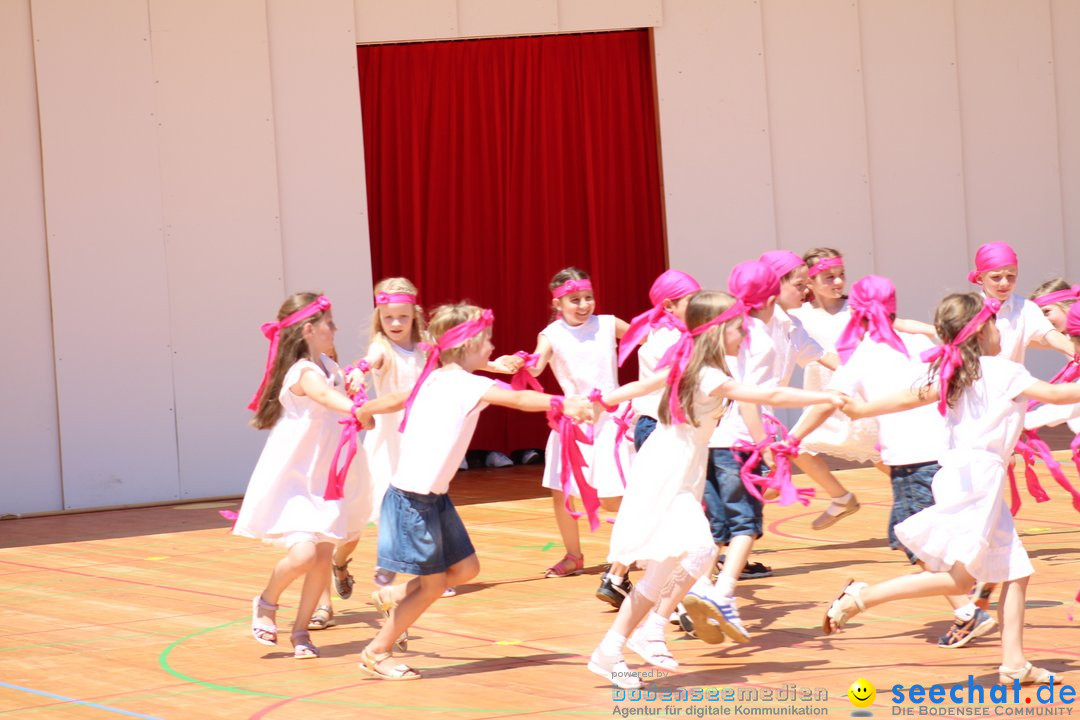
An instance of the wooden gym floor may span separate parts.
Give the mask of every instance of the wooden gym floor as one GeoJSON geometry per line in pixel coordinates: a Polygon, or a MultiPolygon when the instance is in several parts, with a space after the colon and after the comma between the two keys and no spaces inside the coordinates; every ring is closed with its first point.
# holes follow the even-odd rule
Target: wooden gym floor
{"type": "MultiPolygon", "coordinates": [[[[370,604],[373,533],[362,541],[351,567],[358,581],[352,600],[336,600],[337,626],[313,635],[323,657],[299,662],[286,653],[288,629],[299,583],[283,596],[282,645],[269,649],[249,637],[250,598],[262,587],[279,551],[230,534],[219,510],[237,509],[238,502],[206,503],[0,521],[0,718],[27,718],[402,718],[625,717],[631,712],[662,717],[700,717],[758,708],[770,715],[788,711],[850,716],[847,687],[861,677],[877,686],[876,715],[890,715],[892,685],[967,683],[969,672],[984,686],[995,684],[999,653],[997,631],[963,649],[939,649],[934,643],[951,621],[945,602],[936,598],[883,605],[860,616],[836,639],[821,636],[822,611],[848,578],[875,581],[909,571],[900,552],[890,552],[884,539],[890,496],[888,480],[873,469],[843,470],[839,478],[858,493],[864,509],[822,533],[810,530],[810,521],[826,506],[822,499],[803,506],[766,508],[766,531],[753,556],[776,570],[773,578],[742,581],[737,590],[751,642],[710,646],[669,628],[669,646],[682,665],[678,673],[652,675],[660,699],[621,697],[585,668],[586,659],[612,621],[613,612],[595,598],[610,526],[585,537],[586,575],[544,580],[540,571],[562,557],[548,499],[541,494],[536,466],[463,472],[451,488],[481,559],[481,576],[453,598],[439,600],[417,625],[405,660],[426,675],[420,682],[398,683],[370,679],[356,669],[356,655],[373,635],[379,619],[370,604]],[[714,687],[739,693],[735,701],[674,693],[714,687]],[[783,701],[809,693],[815,700],[783,701]]],[[[1030,659],[1056,671],[1080,674],[1080,612],[1073,599],[1080,585],[1080,518],[1058,486],[1045,482],[1054,500],[1040,505],[1027,498],[1016,523],[1038,571],[1030,583],[1025,643],[1030,659]]],[[[1072,705],[1038,706],[1063,712],[1072,705]]],[[[644,667],[628,652],[631,668],[644,667]]]]}

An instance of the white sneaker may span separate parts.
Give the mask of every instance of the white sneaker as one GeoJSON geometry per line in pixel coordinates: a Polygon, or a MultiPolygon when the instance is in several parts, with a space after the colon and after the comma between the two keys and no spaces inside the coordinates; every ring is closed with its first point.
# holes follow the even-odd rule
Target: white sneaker
{"type": "Polygon", "coordinates": [[[605,656],[598,647],[592,654],[587,666],[590,671],[606,680],[617,687],[630,690],[640,689],[641,685],[640,680],[629,668],[622,656],[605,656]]]}
{"type": "Polygon", "coordinates": [[[749,640],[750,635],[743,625],[736,604],[736,599],[732,596],[709,596],[704,598],[708,606],[715,610],[708,613],[714,618],[727,636],[736,643],[744,643],[749,640]]]}

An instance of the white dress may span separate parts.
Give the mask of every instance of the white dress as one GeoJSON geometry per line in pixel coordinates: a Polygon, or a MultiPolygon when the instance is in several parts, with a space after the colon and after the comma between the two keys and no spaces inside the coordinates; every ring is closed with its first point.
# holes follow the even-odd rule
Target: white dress
{"type": "MultiPolygon", "coordinates": [[[[595,387],[606,393],[618,387],[615,317],[610,315],[593,315],[580,326],[571,326],[560,317],[542,331],[552,346],[551,368],[565,396],[588,395],[595,387]]],[[[615,459],[616,440],[621,430],[608,413],[603,413],[592,427],[593,445],[578,443],[588,467],[584,471],[587,482],[596,489],[599,497],[620,497],[625,489],[615,459]]],[[[543,477],[543,487],[561,491],[560,458],[561,443],[558,434],[551,432],[545,450],[546,462],[543,477]]],[[[633,441],[625,438],[619,445],[619,461],[628,480],[633,452],[633,441]]],[[[616,414],[621,415],[626,406],[620,406],[616,414]]],[[[577,488],[572,486],[572,495],[578,496],[577,488]]]]}
{"type": "MultiPolygon", "coordinates": [[[[844,413],[833,414],[803,439],[801,446],[803,450],[815,454],[820,453],[855,462],[880,462],[877,421],[873,417],[852,422],[844,413]]],[[[850,312],[845,301],[842,309],[834,314],[808,304],[791,313],[801,321],[806,332],[828,353],[836,353],[836,343],[850,319],[850,312]]],[[[828,388],[833,372],[819,363],[811,363],[804,370],[804,388],[808,390],[821,390],[828,388]]]]}
{"type": "Polygon", "coordinates": [[[964,392],[954,408],[950,408],[946,417],[947,449],[939,462],[942,467],[933,480],[934,505],[912,516],[895,527],[897,538],[933,571],[945,571],[960,561],[978,581],[999,583],[1032,575],[1033,567],[1017,534],[1005,496],[1007,464],[1023,426],[1027,400],[1018,396],[1037,382],[1022,365],[1000,357],[984,357],[980,359],[983,375],[964,392]]]}
{"type": "MultiPolygon", "coordinates": [[[[287,371],[279,397],[284,410],[270,433],[250,480],[233,530],[234,534],[290,545],[300,539],[339,542],[359,537],[370,515],[370,493],[367,488],[368,474],[364,451],[359,449],[349,469],[342,500],[327,501],[323,499],[328,480],[332,457],[337,447],[342,426],[339,422],[344,416],[321,405],[307,396],[297,396],[289,389],[297,384],[303,371],[312,370],[326,376],[322,368],[308,360],[299,360],[287,371]]],[[[337,386],[341,383],[340,375],[335,374],[327,380],[337,386]]]]}
{"type": "Polygon", "coordinates": [[[679,558],[698,548],[713,548],[713,539],[708,520],[702,508],[709,440],[723,410],[723,399],[709,394],[732,379],[718,368],[706,367],[701,371],[699,387],[694,397],[694,412],[699,425],[695,427],[688,423],[673,425],[660,423],[636,456],[630,480],[612,531],[608,561],[628,565],[632,562],[679,558]]]}
{"type": "MultiPolygon", "coordinates": [[[[397,467],[400,454],[401,434],[398,429],[404,414],[402,410],[394,413],[375,415],[375,428],[366,433],[363,444],[368,460],[371,480],[370,484],[372,496],[370,522],[378,522],[383,496],[397,467]]],[[[411,351],[403,349],[390,340],[382,345],[387,349],[380,369],[371,371],[375,398],[396,392],[410,391],[420,376],[425,360],[425,354],[417,348],[411,351]]]]}

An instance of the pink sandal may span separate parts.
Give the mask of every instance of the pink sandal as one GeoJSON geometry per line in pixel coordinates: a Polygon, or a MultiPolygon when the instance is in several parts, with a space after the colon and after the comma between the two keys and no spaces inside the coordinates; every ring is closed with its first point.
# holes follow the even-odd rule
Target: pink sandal
{"type": "Polygon", "coordinates": [[[545,577],[549,578],[554,577],[563,577],[575,575],[579,575],[584,569],[584,559],[583,554],[579,555],[574,555],[570,553],[566,553],[562,559],[554,565],[548,568],[545,572],[545,577]]]}

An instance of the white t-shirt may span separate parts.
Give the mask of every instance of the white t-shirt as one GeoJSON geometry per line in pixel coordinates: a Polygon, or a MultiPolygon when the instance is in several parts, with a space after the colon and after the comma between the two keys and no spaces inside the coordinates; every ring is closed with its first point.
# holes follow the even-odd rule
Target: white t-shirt
{"type": "Polygon", "coordinates": [[[1025,351],[1032,342],[1042,339],[1046,334],[1054,329],[1052,324],[1044,315],[1039,307],[1033,302],[1013,293],[1001,307],[996,317],[996,324],[1001,337],[1001,351],[998,356],[1020,363],[1024,363],[1025,351]]]}
{"type": "MultiPolygon", "coordinates": [[[[638,350],[637,354],[639,369],[639,380],[644,381],[657,376],[656,367],[663,356],[680,338],[681,332],[675,328],[661,327],[650,332],[646,341],[638,350]]],[[[664,391],[663,387],[650,394],[633,399],[631,403],[636,416],[647,416],[657,420],[659,416],[659,403],[664,391]]]]}
{"type": "Polygon", "coordinates": [[[1027,399],[1019,396],[1037,381],[1022,365],[1000,356],[981,356],[981,377],[964,391],[954,407],[949,409],[946,418],[949,449],[983,450],[999,455],[1005,462],[1011,456],[1023,427],[1027,399]]]}
{"type": "Polygon", "coordinates": [[[570,326],[561,316],[539,333],[546,337],[552,346],[551,368],[565,396],[588,395],[595,387],[606,393],[618,387],[615,317],[611,315],[593,315],[580,326],[570,326]]]}
{"type": "Polygon", "coordinates": [[[408,422],[401,441],[401,454],[391,484],[399,489],[420,494],[445,494],[464,457],[477,423],[479,414],[488,405],[480,399],[496,383],[493,379],[469,373],[457,367],[439,369],[431,373],[419,390],[410,411],[408,422]]]}
{"type": "MultiPolygon", "coordinates": [[[[924,336],[898,332],[908,350],[907,357],[891,346],[875,341],[866,335],[848,359],[832,376],[827,388],[866,400],[873,400],[900,391],[924,386],[927,382],[928,365],[921,362],[918,356],[922,351],[933,347],[933,343],[924,336]]],[[[907,465],[938,461],[945,450],[945,423],[935,403],[903,412],[878,416],[880,453],[883,463],[890,466],[907,465]]]]}

